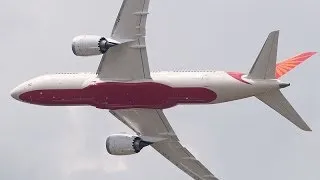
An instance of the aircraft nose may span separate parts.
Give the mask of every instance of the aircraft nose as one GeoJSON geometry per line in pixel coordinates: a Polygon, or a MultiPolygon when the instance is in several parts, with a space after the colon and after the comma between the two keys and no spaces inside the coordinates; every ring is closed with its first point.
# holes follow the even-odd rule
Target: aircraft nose
{"type": "Polygon", "coordinates": [[[17,100],[21,100],[19,98],[20,94],[21,96],[22,90],[20,86],[18,86],[15,88],[10,92],[11,96],[12,97],[17,100]]]}

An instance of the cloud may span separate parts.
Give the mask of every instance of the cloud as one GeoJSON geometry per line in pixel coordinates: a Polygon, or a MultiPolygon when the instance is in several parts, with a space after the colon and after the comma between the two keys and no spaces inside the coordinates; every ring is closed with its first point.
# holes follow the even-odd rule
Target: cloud
{"type": "MultiPolygon", "coordinates": [[[[67,157],[64,163],[64,171],[68,174],[72,174],[77,172],[86,171],[102,171],[105,173],[114,173],[121,172],[127,170],[127,164],[124,157],[115,157],[109,156],[106,159],[106,150],[103,152],[99,152],[98,157],[97,154],[88,157],[84,151],[88,149],[86,146],[86,141],[88,133],[91,130],[86,121],[90,121],[85,110],[89,107],[66,107],[68,114],[68,120],[70,124],[67,139],[68,142],[65,148],[66,152],[65,156],[67,157]]],[[[96,122],[91,121],[92,124],[96,122]]]]}
{"type": "Polygon", "coordinates": [[[100,171],[106,174],[110,174],[122,172],[127,170],[127,164],[124,158],[118,157],[116,159],[97,158],[93,158],[81,157],[83,158],[76,157],[78,158],[73,158],[68,161],[70,162],[65,162],[64,165],[64,173],[66,173],[66,175],[70,175],[75,173],[89,171],[100,171]]]}

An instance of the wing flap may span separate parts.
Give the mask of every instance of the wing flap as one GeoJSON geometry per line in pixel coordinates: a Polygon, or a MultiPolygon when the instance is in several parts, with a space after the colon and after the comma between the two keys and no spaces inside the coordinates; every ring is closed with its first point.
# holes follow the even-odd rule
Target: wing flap
{"type": "Polygon", "coordinates": [[[123,41],[121,40],[132,39],[136,39],[137,36],[145,36],[146,34],[146,21],[148,13],[149,1],[151,0],[123,0],[123,2],[115,23],[112,32],[111,37],[116,40],[123,41]]]}
{"type": "Polygon", "coordinates": [[[111,110],[110,112],[114,115],[122,122],[129,127],[138,134],[143,136],[158,137],[169,138],[173,140],[178,141],[179,140],[175,134],[175,133],[162,111],[163,110],[143,109],[126,109],[122,110],[111,110]]]}
{"type": "Polygon", "coordinates": [[[106,54],[104,54],[100,63],[99,67],[97,71],[98,77],[103,79],[122,80],[150,79],[151,79],[150,74],[149,66],[146,49],[145,44],[145,39],[146,38],[142,37],[132,42],[127,42],[122,44],[111,47],[106,54]]]}
{"type": "Polygon", "coordinates": [[[164,140],[155,143],[151,145],[152,147],[180,169],[190,176],[196,180],[218,180],[199,160],[194,157],[190,151],[181,144],[178,138],[169,123],[162,110],[148,109],[127,109],[125,110],[115,110],[109,111],[117,118],[129,127],[139,135],[152,137],[159,138],[163,138],[164,140]]]}
{"type": "Polygon", "coordinates": [[[156,143],[151,146],[167,159],[187,174],[197,180],[202,180],[206,179],[211,180],[218,180],[211,172],[184,147],[178,142],[176,142],[164,141],[156,143]]]}
{"type": "Polygon", "coordinates": [[[145,38],[146,34],[146,23],[148,11],[149,4],[149,0],[123,0],[123,2],[119,12],[111,34],[111,39],[112,39],[120,43],[120,44],[112,47],[104,54],[99,65],[97,72],[99,78],[105,79],[109,79],[121,81],[125,81],[145,79],[151,79],[147,54],[145,38]]]}

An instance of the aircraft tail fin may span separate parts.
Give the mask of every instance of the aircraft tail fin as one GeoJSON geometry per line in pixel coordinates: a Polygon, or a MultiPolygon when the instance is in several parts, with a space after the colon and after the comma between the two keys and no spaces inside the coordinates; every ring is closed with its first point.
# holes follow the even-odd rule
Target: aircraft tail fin
{"type": "Polygon", "coordinates": [[[285,60],[279,63],[276,63],[277,59],[278,40],[279,36],[279,31],[274,31],[269,34],[269,35],[262,48],[259,54],[248,75],[249,78],[254,79],[277,79],[284,75],[296,67],[303,62],[311,57],[317,53],[315,52],[306,52],[285,60]]]}
{"type": "MultiPolygon", "coordinates": [[[[278,45],[279,31],[272,31],[268,36],[259,54],[248,75],[248,78],[255,79],[277,79],[287,73],[312,56],[317,53],[313,52],[306,52],[293,57],[286,60],[277,64],[277,53],[278,45]]],[[[270,107],[290,121],[298,127],[303,130],[307,131],[311,131],[311,130],[301,117],[295,110],[291,105],[289,101],[284,97],[280,90],[271,90],[263,94],[256,95],[256,97],[270,107]]],[[[280,88],[285,88],[290,84],[284,83],[280,84],[280,88]]]]}
{"type": "Polygon", "coordinates": [[[288,100],[284,97],[280,90],[274,90],[264,94],[258,95],[256,97],[270,107],[276,111],[294,124],[301,129],[307,131],[312,131],[301,117],[295,110],[291,105],[288,100]]]}
{"type": "Polygon", "coordinates": [[[312,56],[316,54],[316,52],[304,52],[306,53],[302,53],[291,58],[285,60],[281,62],[276,64],[276,69],[275,76],[277,79],[288,73],[290,71],[306,60],[310,58],[312,56]]]}
{"type": "Polygon", "coordinates": [[[275,74],[277,55],[278,43],[279,31],[274,31],[269,34],[269,35],[262,48],[259,54],[248,75],[249,78],[254,79],[275,79],[275,74]]]}

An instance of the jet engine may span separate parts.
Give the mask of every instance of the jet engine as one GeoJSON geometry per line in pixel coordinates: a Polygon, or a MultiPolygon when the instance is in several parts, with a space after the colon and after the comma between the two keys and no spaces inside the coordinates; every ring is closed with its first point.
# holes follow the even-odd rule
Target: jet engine
{"type": "Polygon", "coordinates": [[[117,44],[113,42],[109,42],[106,38],[94,35],[82,35],[74,38],[72,44],[72,49],[73,53],[77,56],[89,56],[100,55],[106,53],[109,48],[117,44]]]}
{"type": "Polygon", "coordinates": [[[106,141],[106,148],[109,154],[116,155],[129,155],[139,153],[141,150],[143,148],[151,144],[152,144],[152,142],[148,142],[141,139],[140,137],[132,135],[124,134],[116,134],[108,137],[106,141]]]}

